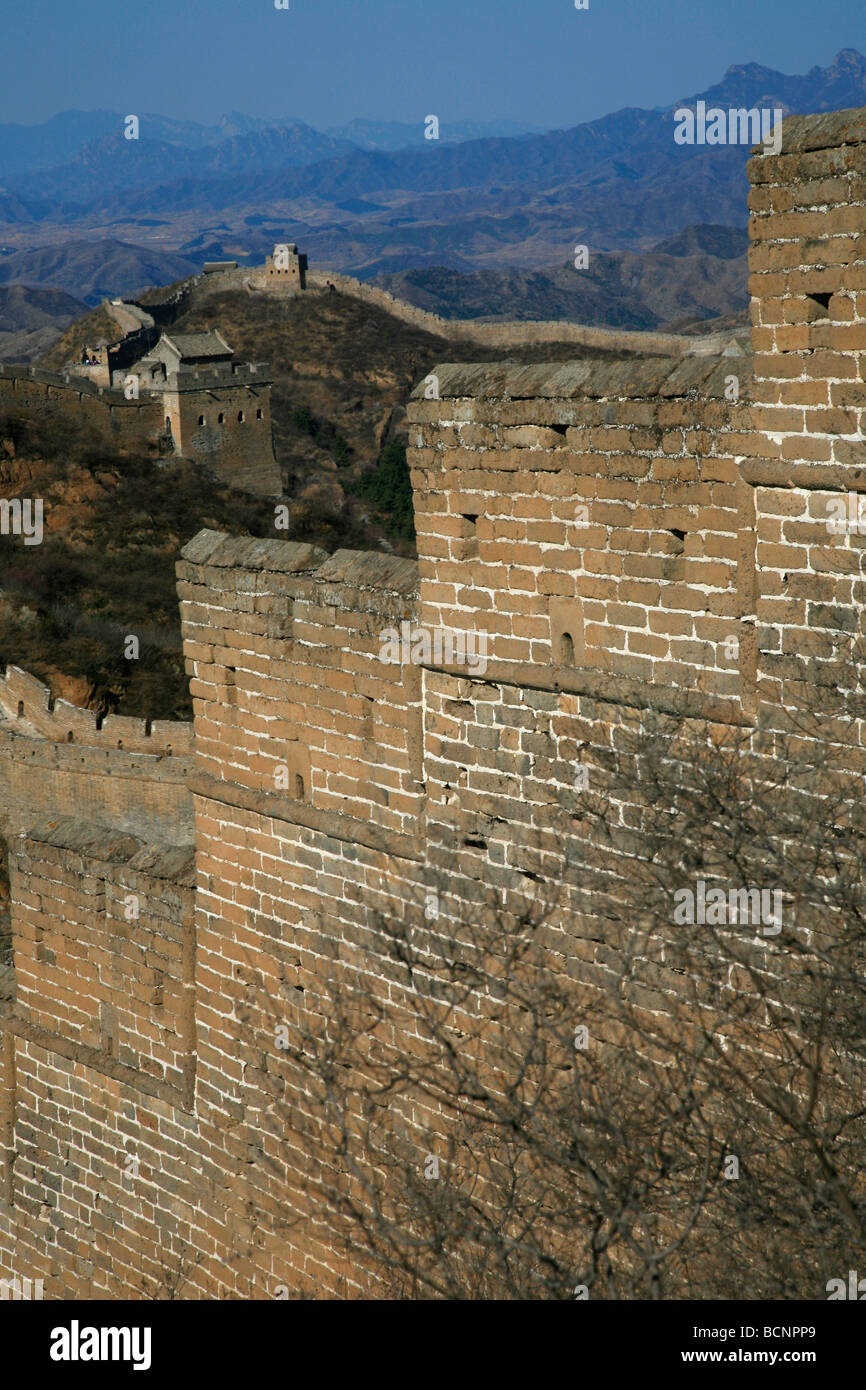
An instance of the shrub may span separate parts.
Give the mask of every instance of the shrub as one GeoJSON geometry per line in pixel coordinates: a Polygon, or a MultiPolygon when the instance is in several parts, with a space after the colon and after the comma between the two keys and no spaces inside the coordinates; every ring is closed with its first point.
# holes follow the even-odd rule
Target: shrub
{"type": "Polygon", "coordinates": [[[391,535],[408,540],[414,540],[415,534],[411,481],[407,460],[405,443],[398,439],[393,439],[383,449],[374,469],[365,472],[356,485],[355,494],[371,502],[375,508],[377,519],[383,523],[391,535]]]}

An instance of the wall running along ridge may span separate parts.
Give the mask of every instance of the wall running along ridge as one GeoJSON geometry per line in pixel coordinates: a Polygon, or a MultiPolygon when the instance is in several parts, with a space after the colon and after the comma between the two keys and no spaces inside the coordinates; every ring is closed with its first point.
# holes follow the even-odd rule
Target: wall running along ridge
{"type": "MultiPolygon", "coordinates": [[[[804,712],[823,710],[818,757],[843,747],[853,771],[864,770],[862,698],[841,686],[834,640],[864,633],[863,534],[828,532],[828,503],[866,492],[866,110],[787,120],[781,155],[757,154],[750,166],[754,376],[741,358],[655,357],[625,364],[440,365],[437,401],[417,391],[408,415],[419,562],[201,532],[185,549],[177,569],[185,648],[195,712],[195,761],[187,782],[194,805],[195,866],[163,825],[141,837],[115,815],[37,817],[10,849],[17,996],[2,1022],[0,1265],[45,1282],[46,1297],[148,1297],[165,1287],[165,1267],[184,1266],[183,1297],[376,1292],[367,1272],[337,1257],[329,1207],[314,1197],[330,1163],[327,1148],[309,1147],[303,1071],[273,1044],[276,1021],[294,1041],[326,1021],[329,983],[346,981],[404,1010],[397,1048],[417,1045],[416,1008],[389,956],[379,914],[400,916],[423,932],[425,895],[448,882],[442,910],[457,919],[493,898],[513,908],[541,881],[561,883],[550,959],[590,988],[616,974],[616,909],[628,856],[574,882],[563,858],[583,834],[574,814],[574,763],[585,760],[604,791],[629,733],[654,710],[683,710],[731,728],[785,731],[804,712]],[[488,633],[487,669],[473,676],[445,664],[382,663],[382,630],[405,623],[488,633]]],[[[636,1002],[650,1020],[682,1000],[683,981],[659,953],[637,962],[636,1002]]],[[[422,1146],[437,1117],[394,1105],[394,1129],[422,1146]]],[[[765,942],[767,969],[784,972],[782,952],[765,942]]]]}

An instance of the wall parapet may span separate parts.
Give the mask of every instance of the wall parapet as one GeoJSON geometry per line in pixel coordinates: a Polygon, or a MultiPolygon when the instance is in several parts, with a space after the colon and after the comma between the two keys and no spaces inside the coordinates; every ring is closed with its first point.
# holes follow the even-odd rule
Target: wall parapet
{"type": "Polygon", "coordinates": [[[390,292],[337,272],[313,271],[307,273],[307,286],[318,291],[327,291],[330,285],[342,293],[375,306],[411,325],[436,336],[498,347],[529,345],[546,342],[567,343],[591,348],[675,356],[700,355],[719,351],[733,338],[731,332],[700,337],[589,326],[566,320],[487,321],[480,319],[448,319],[399,299],[390,292]]]}
{"type": "MultiPolygon", "coordinates": [[[[433,368],[439,399],[485,399],[514,401],[606,399],[617,400],[690,398],[726,399],[728,377],[737,376],[737,398],[750,396],[754,370],[750,358],[735,359],[722,355],[689,357],[673,362],[663,357],[643,357],[634,361],[572,361],[523,365],[505,362],[445,362],[433,368]]],[[[436,403],[428,395],[424,381],[414,389],[411,401],[436,403]]],[[[413,403],[412,419],[423,414],[413,403]]]]}
{"type": "Polygon", "coordinates": [[[134,406],[139,403],[127,399],[122,390],[100,385],[82,376],[78,376],[71,372],[58,373],[40,367],[23,364],[0,363],[0,379],[15,381],[28,381],[69,391],[79,395],[86,395],[113,405],[134,406]]]}
{"type": "Polygon", "coordinates": [[[18,908],[16,924],[16,997],[11,1017],[41,1033],[41,1044],[56,1048],[58,1040],[82,1052],[81,1059],[100,1072],[121,1063],[134,1085],[137,1075],[162,1081],[174,1102],[190,1108],[195,1065],[193,1016],[194,942],[192,915],[195,869],[193,844],[147,844],[136,836],[67,816],[40,821],[10,846],[10,878],[18,908]],[[116,983],[117,995],[107,1000],[103,989],[107,971],[116,983]],[[75,993],[65,988],[74,976],[75,993]]]}
{"type": "Polygon", "coordinates": [[[11,721],[23,721],[46,739],[59,743],[79,743],[96,748],[108,748],[167,757],[191,755],[193,747],[193,724],[180,721],[150,720],[110,714],[101,720],[94,711],[79,707],[63,699],[54,699],[48,686],[20,668],[11,665],[0,678],[0,711],[11,721]]]}

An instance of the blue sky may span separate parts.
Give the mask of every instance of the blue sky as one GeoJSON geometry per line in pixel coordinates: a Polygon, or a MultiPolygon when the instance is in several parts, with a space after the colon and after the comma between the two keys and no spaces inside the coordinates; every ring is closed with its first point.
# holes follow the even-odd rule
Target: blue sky
{"type": "Polygon", "coordinates": [[[294,116],[322,128],[356,117],[416,121],[433,112],[443,120],[511,118],[541,128],[569,126],[627,105],[653,107],[702,89],[719,79],[729,64],[754,61],[791,73],[827,64],[841,47],[866,48],[865,0],[616,0],[590,0],[588,11],[575,11],[574,0],[291,0],[289,11],[276,11],[273,0],[0,0],[0,121],[37,122],[67,108],[159,113],[209,123],[230,109],[266,117],[294,116]]]}

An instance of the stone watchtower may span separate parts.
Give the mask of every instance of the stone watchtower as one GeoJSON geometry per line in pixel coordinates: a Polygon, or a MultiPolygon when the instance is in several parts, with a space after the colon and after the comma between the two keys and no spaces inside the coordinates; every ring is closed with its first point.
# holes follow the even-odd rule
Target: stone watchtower
{"type": "Polygon", "coordinates": [[[180,333],[164,333],[150,351],[127,370],[115,373],[114,384],[121,388],[131,375],[137,378],[140,391],[161,396],[166,436],[171,438],[174,452],[208,465],[224,483],[267,495],[280,494],[280,476],[273,449],[270,407],[271,376],[265,364],[236,364],[232,349],[218,332],[180,333]]]}
{"type": "Polygon", "coordinates": [[[299,253],[297,245],[293,244],[279,244],[275,246],[273,255],[267,257],[265,265],[265,281],[269,287],[302,290],[306,287],[307,255],[299,253]]]}

